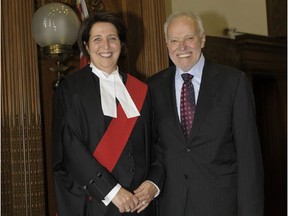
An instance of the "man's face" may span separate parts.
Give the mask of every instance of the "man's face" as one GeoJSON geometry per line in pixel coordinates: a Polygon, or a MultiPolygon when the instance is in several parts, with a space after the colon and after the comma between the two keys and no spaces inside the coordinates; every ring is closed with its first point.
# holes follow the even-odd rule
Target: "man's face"
{"type": "Polygon", "coordinates": [[[196,22],[192,19],[188,17],[183,16],[179,17],[173,19],[170,23],[167,29],[167,45],[170,57],[174,64],[182,70],[186,72],[192,68],[198,61],[201,55],[201,51],[205,44],[205,33],[200,38],[198,26],[196,22]]]}

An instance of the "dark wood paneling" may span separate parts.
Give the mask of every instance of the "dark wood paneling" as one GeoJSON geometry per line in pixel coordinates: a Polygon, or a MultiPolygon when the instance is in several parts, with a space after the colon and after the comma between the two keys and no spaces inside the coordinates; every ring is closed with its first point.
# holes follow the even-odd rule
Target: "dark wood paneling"
{"type": "Polygon", "coordinates": [[[237,68],[240,68],[241,66],[240,58],[240,54],[237,49],[237,45],[233,39],[223,38],[210,36],[206,36],[206,42],[205,46],[203,50],[204,56],[208,59],[215,62],[237,68]]]}
{"type": "Polygon", "coordinates": [[[274,37],[287,37],[287,0],[266,0],[266,4],[268,31],[268,35],[274,37]]]}
{"type": "Polygon", "coordinates": [[[287,201],[287,138],[287,60],[287,47],[286,38],[265,37],[250,35],[244,35],[236,38],[236,43],[238,44],[241,55],[241,69],[247,73],[251,78],[255,97],[257,118],[262,150],[265,175],[265,216],[283,216],[287,215],[286,205],[287,201]]]}
{"type": "Polygon", "coordinates": [[[272,76],[263,76],[255,75],[253,78],[253,84],[256,104],[257,116],[260,137],[262,148],[263,161],[265,170],[265,216],[286,216],[286,190],[286,173],[286,154],[287,150],[286,143],[286,104],[282,103],[285,96],[282,92],[286,90],[286,80],[280,80],[272,76]]]}

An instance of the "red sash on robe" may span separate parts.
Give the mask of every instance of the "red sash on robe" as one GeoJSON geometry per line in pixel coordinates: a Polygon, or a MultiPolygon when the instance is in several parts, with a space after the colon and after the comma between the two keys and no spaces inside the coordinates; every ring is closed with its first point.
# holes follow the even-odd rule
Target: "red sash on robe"
{"type": "MultiPolygon", "coordinates": [[[[100,142],[97,146],[93,154],[93,155],[97,160],[100,163],[105,167],[111,172],[116,164],[128,140],[136,122],[139,117],[134,117],[128,119],[122,107],[119,102],[117,109],[117,118],[113,118],[109,125],[109,126],[105,133],[100,142]]],[[[141,111],[148,89],[147,85],[133,77],[128,74],[127,78],[126,87],[129,93],[139,112],[141,111]]]]}

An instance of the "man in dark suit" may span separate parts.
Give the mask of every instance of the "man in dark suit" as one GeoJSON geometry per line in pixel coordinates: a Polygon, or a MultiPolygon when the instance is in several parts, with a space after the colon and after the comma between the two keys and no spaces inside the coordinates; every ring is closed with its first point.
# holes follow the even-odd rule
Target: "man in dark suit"
{"type": "Polygon", "coordinates": [[[200,18],[192,13],[188,12],[178,12],[169,17],[164,26],[165,36],[170,58],[175,65],[164,70],[149,78],[148,83],[151,92],[152,106],[154,110],[158,139],[162,150],[164,167],[166,172],[164,187],[159,202],[159,210],[160,216],[263,216],[263,170],[260,146],[254,112],[253,95],[246,75],[241,71],[207,61],[201,51],[205,44],[205,35],[203,26],[200,18]],[[190,80],[184,82],[184,76],[190,76],[190,80]]]}

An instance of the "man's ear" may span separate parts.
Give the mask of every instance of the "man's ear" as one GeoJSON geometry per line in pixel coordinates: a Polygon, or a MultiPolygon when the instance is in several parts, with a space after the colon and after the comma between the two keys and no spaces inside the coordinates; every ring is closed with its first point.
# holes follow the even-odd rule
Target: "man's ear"
{"type": "Polygon", "coordinates": [[[204,48],[205,47],[206,39],[206,35],[204,32],[201,38],[201,48],[204,48]]]}

